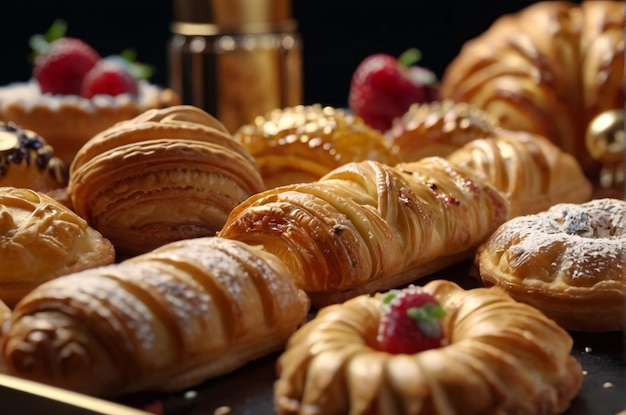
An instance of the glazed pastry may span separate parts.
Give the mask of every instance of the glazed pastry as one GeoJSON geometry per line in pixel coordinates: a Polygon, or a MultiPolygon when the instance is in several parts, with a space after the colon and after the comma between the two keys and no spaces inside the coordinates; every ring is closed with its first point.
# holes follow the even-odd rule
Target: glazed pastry
{"type": "Polygon", "coordinates": [[[498,288],[464,290],[451,281],[437,280],[424,285],[424,291],[433,294],[445,311],[442,327],[446,345],[413,354],[380,352],[377,337],[384,310],[381,293],[374,296],[363,295],[343,303],[322,309],[313,320],[301,327],[290,339],[277,364],[278,378],[275,384],[275,404],[278,414],[383,414],[387,415],[486,414],[557,414],[566,410],[582,385],[582,368],[570,354],[573,342],[569,334],[535,308],[516,302],[498,288]]]}
{"type": "MultiPolygon", "coordinates": [[[[0,331],[4,324],[5,322],[9,320],[11,313],[11,311],[7,305],[1,300],[0,301],[0,331]]],[[[1,365],[0,368],[1,370],[1,365]]]]}
{"type": "Polygon", "coordinates": [[[93,136],[118,122],[130,119],[150,109],[173,106],[180,103],[178,95],[168,88],[161,88],[143,81],[139,82],[139,92],[136,98],[126,94],[115,96],[99,95],[91,99],[70,95],[54,95],[42,94],[36,80],[24,83],[15,83],[0,88],[0,121],[13,122],[25,128],[35,131],[46,139],[53,147],[57,156],[69,165],[78,150],[93,136]]]}
{"type": "Polygon", "coordinates": [[[384,135],[380,132],[367,126],[361,118],[347,114],[343,110],[318,105],[300,106],[277,109],[255,119],[252,123],[243,126],[234,134],[234,138],[245,146],[256,160],[267,188],[272,188],[288,184],[312,182],[317,180],[334,168],[349,162],[356,162],[371,159],[392,165],[398,162],[397,156],[389,147],[384,135]]]}
{"type": "Polygon", "coordinates": [[[598,114],[607,110],[624,107],[624,1],[585,1],[580,4],[560,1],[548,2],[543,1],[529,6],[517,13],[501,17],[481,35],[465,43],[459,54],[448,66],[442,78],[441,93],[444,98],[466,102],[484,110],[496,117],[505,129],[529,131],[547,137],[565,151],[574,154],[588,174],[596,174],[600,164],[591,159],[585,147],[585,132],[590,121],[598,114]]]}
{"type": "Polygon", "coordinates": [[[141,391],[174,391],[198,384],[206,379],[230,372],[257,358],[281,349],[287,338],[304,319],[308,311],[309,299],[293,285],[289,272],[277,258],[258,247],[252,247],[239,242],[207,237],[175,242],[122,263],[69,275],[46,284],[29,294],[15,309],[2,338],[1,355],[10,374],[89,394],[110,397],[141,391]]]}
{"type": "Polygon", "coordinates": [[[585,331],[609,331],[624,329],[624,295],[626,288],[626,201],[614,199],[595,199],[584,204],[558,204],[546,211],[533,215],[516,218],[503,224],[480,248],[476,256],[476,271],[485,285],[499,285],[515,299],[535,306],[568,330],[585,331]]]}
{"type": "Polygon", "coordinates": [[[13,187],[28,188],[36,191],[47,192],[65,187],[68,181],[67,165],[54,155],[54,150],[43,138],[33,131],[26,130],[12,123],[7,124],[0,122],[0,187],[13,187]]]}
{"type": "Polygon", "coordinates": [[[491,138],[473,140],[447,157],[448,161],[452,164],[472,170],[507,195],[510,201],[510,217],[541,212],[557,203],[580,203],[588,201],[592,194],[592,186],[576,159],[572,155],[565,153],[546,138],[530,133],[499,129],[497,135],[491,138]]]}
{"type": "Polygon", "coordinates": [[[432,156],[445,157],[471,140],[494,136],[498,126],[497,120],[482,110],[473,107],[465,103],[456,103],[450,100],[445,100],[424,104],[413,104],[403,116],[394,120],[393,126],[387,133],[392,147],[397,154],[401,162],[408,162],[417,161],[422,158],[432,156]]]}
{"type": "Polygon", "coordinates": [[[236,142],[221,123],[204,111],[192,106],[175,106],[160,110],[150,110],[131,120],[119,123],[97,135],[81,148],[70,167],[70,179],[68,189],[75,211],[113,242],[119,255],[130,256],[143,253],[169,242],[195,237],[212,236],[222,227],[231,209],[248,197],[264,189],[264,184],[252,157],[240,144],[236,142]]]}
{"type": "Polygon", "coordinates": [[[508,203],[503,195],[465,170],[453,167],[443,159],[434,157],[393,167],[374,161],[347,164],[332,171],[316,182],[271,189],[253,196],[234,209],[218,235],[256,245],[261,245],[284,261],[297,279],[297,285],[308,293],[316,307],[343,301],[357,295],[393,288],[473,256],[474,250],[508,215],[508,203]]]}
{"type": "Polygon", "coordinates": [[[47,195],[27,189],[8,187],[0,187],[0,262],[2,266],[0,273],[0,298],[11,308],[26,294],[44,282],[69,273],[112,263],[116,257],[112,244],[72,211],[47,195]]]}

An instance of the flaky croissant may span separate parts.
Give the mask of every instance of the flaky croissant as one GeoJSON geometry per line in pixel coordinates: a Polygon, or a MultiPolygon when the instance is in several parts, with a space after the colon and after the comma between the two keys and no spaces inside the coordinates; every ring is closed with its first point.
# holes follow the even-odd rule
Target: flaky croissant
{"type": "Polygon", "coordinates": [[[314,319],[302,327],[290,338],[286,350],[278,359],[278,379],[275,385],[275,403],[278,414],[374,414],[378,415],[509,414],[545,415],[562,413],[568,406],[582,385],[582,367],[570,353],[573,342],[569,334],[535,308],[515,301],[498,288],[463,290],[451,281],[437,280],[424,285],[424,291],[433,294],[446,312],[442,326],[447,345],[413,354],[396,354],[378,351],[377,334],[383,312],[382,295],[362,296],[322,309],[314,319]]]}
{"type": "Polygon", "coordinates": [[[332,171],[317,182],[280,187],[253,196],[235,208],[219,235],[254,245],[261,245],[284,261],[297,279],[298,286],[307,292],[316,306],[339,302],[356,295],[395,287],[471,256],[475,247],[489,235],[508,216],[508,203],[504,196],[462,168],[455,168],[443,159],[434,157],[392,167],[373,161],[347,164],[332,171]]]}
{"type": "Polygon", "coordinates": [[[256,164],[245,148],[235,141],[220,122],[204,111],[192,106],[175,106],[165,109],[148,111],[131,120],[119,123],[95,136],[81,148],[70,167],[70,179],[68,189],[75,211],[114,243],[117,253],[124,256],[140,254],[172,241],[195,237],[212,236],[221,228],[232,208],[251,195],[265,188],[256,164]]]}
{"type": "Polygon", "coordinates": [[[9,374],[93,395],[114,396],[144,390],[175,390],[197,384],[204,380],[233,370],[256,358],[280,349],[290,334],[304,319],[309,309],[309,298],[294,285],[288,269],[272,254],[236,241],[207,237],[175,242],[122,263],[69,275],[40,286],[17,305],[1,337],[1,359],[9,374]]]}
{"type": "Polygon", "coordinates": [[[446,158],[451,164],[469,169],[488,181],[509,198],[510,204],[510,217],[536,213],[545,210],[557,203],[580,203],[590,200],[592,193],[592,186],[577,160],[571,155],[563,151],[546,138],[530,133],[500,129],[493,137],[473,140],[451,154],[446,158]]]}

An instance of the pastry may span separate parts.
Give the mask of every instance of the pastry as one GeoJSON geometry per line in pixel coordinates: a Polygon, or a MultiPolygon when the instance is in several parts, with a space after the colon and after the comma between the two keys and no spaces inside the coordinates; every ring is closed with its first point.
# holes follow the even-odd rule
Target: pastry
{"type": "Polygon", "coordinates": [[[465,144],[475,139],[495,136],[499,124],[496,119],[480,109],[471,106],[465,103],[456,103],[450,100],[445,100],[424,104],[413,104],[405,114],[394,120],[392,127],[387,133],[391,146],[398,155],[401,162],[410,162],[431,156],[445,157],[465,144]]]}
{"type": "Polygon", "coordinates": [[[392,165],[398,162],[396,154],[392,152],[383,134],[365,124],[361,118],[347,114],[344,110],[316,104],[308,106],[303,105],[274,110],[264,115],[256,117],[252,123],[244,125],[233,135],[254,157],[267,187],[272,188],[288,184],[311,182],[316,181],[331,170],[349,162],[356,162],[371,159],[392,165]]]}
{"type": "Polygon", "coordinates": [[[455,168],[441,158],[433,157],[392,167],[375,161],[348,163],[332,171],[316,182],[285,186],[256,194],[234,208],[219,235],[254,245],[261,245],[284,261],[297,279],[297,285],[308,293],[315,307],[343,301],[357,295],[393,288],[473,256],[474,250],[508,215],[508,202],[503,195],[462,168],[455,168]]]}
{"type": "Polygon", "coordinates": [[[547,137],[564,150],[574,155],[589,175],[596,175],[600,165],[590,157],[585,146],[585,132],[590,121],[597,115],[607,110],[624,107],[624,1],[584,1],[580,4],[562,1],[541,1],[531,5],[516,13],[500,17],[482,34],[466,43],[444,72],[441,84],[441,93],[443,98],[467,102],[490,113],[498,119],[503,128],[528,131],[547,137]]]}
{"type": "Polygon", "coordinates": [[[0,187],[14,187],[27,188],[42,192],[48,192],[64,188],[68,181],[68,169],[66,164],[54,155],[54,149],[40,136],[32,131],[24,129],[12,123],[0,123],[0,187]]]}
{"type": "Polygon", "coordinates": [[[139,391],[176,391],[237,369],[252,360],[281,349],[287,338],[304,319],[309,309],[309,301],[305,294],[294,286],[288,270],[276,257],[259,248],[224,239],[207,237],[174,242],[121,263],[68,275],[41,286],[24,298],[14,310],[2,336],[1,357],[9,374],[93,395],[115,397],[139,391]]]}
{"type": "Polygon", "coordinates": [[[111,243],[71,210],[45,194],[28,189],[8,187],[0,187],[0,262],[2,266],[0,273],[0,298],[11,308],[26,294],[39,285],[47,281],[69,273],[112,263],[116,257],[111,243]]]}
{"type": "Polygon", "coordinates": [[[374,296],[363,295],[323,309],[291,337],[277,364],[278,377],[274,389],[277,414],[400,414],[405,415],[434,414],[525,414],[542,415],[562,413],[581,388],[582,372],[580,364],[570,354],[573,342],[569,334],[535,308],[516,302],[499,288],[480,288],[464,290],[451,281],[436,280],[424,286],[423,290],[436,298],[445,312],[441,325],[445,341],[442,346],[415,353],[392,353],[379,350],[378,331],[385,312],[381,293],[374,296]]]}
{"type": "Polygon", "coordinates": [[[606,199],[597,199],[581,204],[559,204],[541,213],[515,218],[503,224],[480,248],[476,256],[476,271],[485,285],[498,285],[515,299],[535,306],[568,330],[583,331],[609,331],[624,329],[624,294],[626,290],[626,200],[606,199]]]}
{"type": "Polygon", "coordinates": [[[87,220],[89,224],[112,241],[120,255],[130,256],[146,252],[168,242],[195,237],[212,236],[221,228],[232,208],[250,196],[264,189],[264,184],[252,156],[231,136],[220,122],[199,108],[190,106],[174,106],[165,109],[148,111],[131,120],[121,122],[95,136],[81,148],[70,167],[70,177],[68,189],[75,211],[87,220]]]}
{"type": "Polygon", "coordinates": [[[510,217],[541,212],[557,203],[580,203],[588,201],[592,195],[592,186],[577,160],[571,155],[564,152],[546,138],[531,133],[498,129],[497,134],[490,138],[473,140],[447,157],[451,164],[469,169],[488,181],[499,190],[506,194],[510,202],[510,217]]]}

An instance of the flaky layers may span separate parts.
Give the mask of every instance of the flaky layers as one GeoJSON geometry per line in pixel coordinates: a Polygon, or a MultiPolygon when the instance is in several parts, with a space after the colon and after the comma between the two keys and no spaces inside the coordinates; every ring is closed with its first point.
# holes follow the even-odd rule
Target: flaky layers
{"type": "Polygon", "coordinates": [[[504,196],[465,170],[453,167],[443,159],[434,157],[392,167],[373,161],[347,164],[332,171],[317,182],[280,187],[253,196],[234,209],[219,235],[254,245],[261,245],[284,261],[297,279],[298,286],[307,292],[316,306],[337,302],[359,294],[392,288],[438,270],[473,255],[474,249],[508,216],[508,203],[504,196]]]}
{"type": "Polygon", "coordinates": [[[252,360],[282,348],[287,338],[304,319],[309,309],[309,300],[293,283],[288,271],[278,259],[259,248],[220,238],[199,238],[172,243],[126,262],[66,276],[41,286],[30,294],[15,308],[2,338],[1,356],[8,373],[88,394],[112,396],[147,390],[172,391],[195,385],[206,379],[229,372],[252,360]]]}
{"type": "Polygon", "coordinates": [[[411,355],[377,351],[376,336],[383,311],[381,295],[356,297],[344,303],[322,309],[315,318],[297,331],[290,339],[285,352],[278,359],[278,379],[275,384],[275,405],[279,414],[397,414],[408,415],[429,414],[521,414],[536,415],[563,413],[581,387],[582,371],[578,362],[570,355],[573,340],[565,331],[533,307],[516,302],[498,288],[465,290],[450,281],[436,280],[426,285],[424,289],[435,296],[447,313],[442,324],[448,345],[411,355]]]}

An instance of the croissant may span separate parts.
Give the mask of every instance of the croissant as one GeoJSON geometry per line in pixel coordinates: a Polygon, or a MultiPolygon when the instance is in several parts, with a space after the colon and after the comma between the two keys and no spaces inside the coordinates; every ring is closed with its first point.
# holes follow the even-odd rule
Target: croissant
{"type": "Polygon", "coordinates": [[[535,308],[515,301],[498,288],[479,288],[466,291],[450,281],[436,280],[425,285],[424,291],[433,294],[446,311],[442,329],[448,345],[413,354],[396,354],[379,351],[377,347],[377,334],[383,311],[381,295],[372,296],[363,295],[323,309],[291,337],[277,364],[278,376],[274,390],[277,414],[354,414],[416,415],[461,414],[467,415],[490,414],[521,414],[544,415],[560,413],[567,409],[583,383],[581,366],[571,354],[572,340],[569,334],[535,308]]]}
{"type": "Polygon", "coordinates": [[[536,134],[499,129],[496,135],[490,138],[473,140],[447,157],[451,164],[469,169],[488,181],[509,198],[510,204],[510,216],[513,217],[540,212],[555,204],[564,202],[577,203],[588,201],[591,197],[593,189],[591,183],[585,175],[578,161],[571,155],[563,151],[547,139],[536,134]]]}
{"type": "Polygon", "coordinates": [[[309,298],[294,285],[288,269],[272,254],[239,242],[213,237],[205,237],[174,242],[121,263],[68,275],[38,287],[17,305],[2,335],[0,347],[2,361],[9,374],[88,394],[112,397],[139,391],[173,391],[197,384],[206,379],[229,372],[252,360],[282,348],[287,338],[304,319],[309,309],[309,298]]]}
{"type": "Polygon", "coordinates": [[[332,171],[316,182],[286,186],[265,191],[253,196],[234,209],[218,236],[265,247],[285,262],[297,280],[297,285],[309,294],[315,307],[342,301],[356,295],[392,288],[438,270],[473,255],[473,251],[508,215],[508,203],[503,195],[465,170],[454,167],[442,158],[433,157],[392,167],[372,160],[347,164],[332,171]]]}
{"type": "Polygon", "coordinates": [[[262,116],[257,116],[254,121],[241,127],[232,137],[238,141],[250,152],[255,159],[267,188],[277,187],[282,185],[315,181],[331,170],[343,164],[371,159],[392,165],[397,163],[398,157],[389,146],[385,137],[381,132],[367,126],[361,118],[332,107],[316,104],[306,106],[302,105],[273,110],[262,116]]]}
{"type": "Polygon", "coordinates": [[[95,136],[80,149],[70,167],[70,177],[68,189],[75,211],[113,242],[119,255],[125,257],[143,253],[172,241],[203,236],[213,236],[222,226],[232,208],[249,196],[264,189],[264,184],[253,158],[240,144],[236,142],[219,121],[204,111],[192,106],[176,106],[165,109],[148,111],[131,120],[119,123],[95,136]]]}

